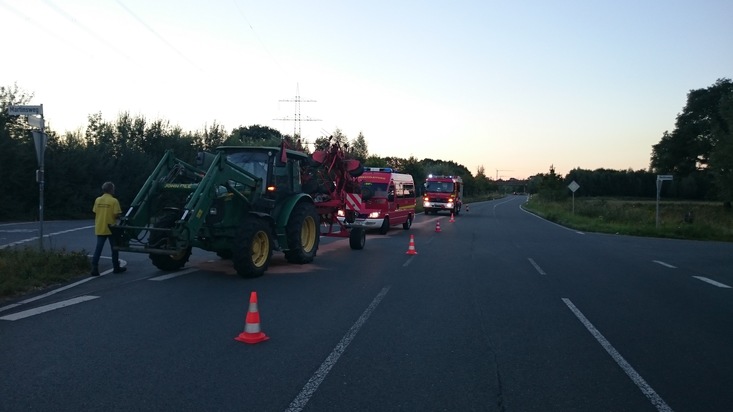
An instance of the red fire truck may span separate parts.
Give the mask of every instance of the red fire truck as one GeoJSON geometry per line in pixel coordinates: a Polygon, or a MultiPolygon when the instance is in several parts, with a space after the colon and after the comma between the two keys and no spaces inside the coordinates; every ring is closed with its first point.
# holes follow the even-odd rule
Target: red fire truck
{"type": "Polygon", "coordinates": [[[440,211],[448,211],[458,215],[462,207],[463,195],[463,182],[461,177],[457,176],[439,176],[429,175],[426,179],[424,186],[425,190],[423,200],[423,206],[425,214],[435,213],[436,214],[440,211]]]}
{"type": "MultiPolygon", "coordinates": [[[[361,189],[361,195],[364,209],[356,216],[355,222],[350,225],[354,227],[361,227],[365,229],[378,229],[380,234],[386,234],[391,226],[400,225],[406,230],[410,228],[414,218],[416,203],[416,189],[412,176],[408,174],[396,173],[394,169],[390,168],[364,167],[364,172],[358,179],[361,189]]],[[[343,219],[343,211],[339,211],[339,220],[343,219]]]]}

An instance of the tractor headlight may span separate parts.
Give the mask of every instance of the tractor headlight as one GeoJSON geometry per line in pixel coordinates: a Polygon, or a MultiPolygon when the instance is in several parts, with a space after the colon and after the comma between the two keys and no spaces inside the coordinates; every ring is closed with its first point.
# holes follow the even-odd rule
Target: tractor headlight
{"type": "Polygon", "coordinates": [[[379,213],[378,211],[376,212],[371,212],[368,217],[371,218],[377,218],[379,217],[379,213]]]}
{"type": "Polygon", "coordinates": [[[338,210],[337,212],[337,216],[341,217],[345,217],[345,213],[344,210],[338,210]]]}

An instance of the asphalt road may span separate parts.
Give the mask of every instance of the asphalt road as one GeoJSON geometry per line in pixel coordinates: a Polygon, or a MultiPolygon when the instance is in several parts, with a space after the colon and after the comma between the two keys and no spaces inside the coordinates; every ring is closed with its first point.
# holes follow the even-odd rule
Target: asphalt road
{"type": "MultiPolygon", "coordinates": [[[[196,249],[187,268],[172,275],[154,269],[145,255],[122,253],[128,272],[82,279],[51,295],[44,292],[0,304],[0,411],[131,411],[189,410],[215,411],[730,411],[733,404],[733,356],[733,244],[642,238],[574,232],[522,211],[523,196],[475,204],[450,223],[449,216],[420,215],[409,232],[395,227],[387,235],[369,234],[364,251],[350,250],[347,239],[325,237],[314,264],[290,265],[277,253],[266,276],[254,280],[239,279],[229,262],[196,249]],[[251,291],[257,291],[261,328],[271,339],[251,346],[233,339],[243,331],[251,291]],[[417,255],[406,254],[412,233],[417,255]]],[[[91,251],[94,244],[90,222],[46,222],[44,230],[52,247],[91,251]]],[[[38,242],[36,224],[0,224],[0,247],[19,242],[38,242]]]]}

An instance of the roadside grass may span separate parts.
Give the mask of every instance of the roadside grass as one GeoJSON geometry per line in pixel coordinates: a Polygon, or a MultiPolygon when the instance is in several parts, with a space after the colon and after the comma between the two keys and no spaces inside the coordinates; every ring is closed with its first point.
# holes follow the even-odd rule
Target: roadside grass
{"type": "Polygon", "coordinates": [[[553,222],[582,231],[621,234],[638,236],[733,242],[733,210],[724,208],[721,202],[704,202],[662,201],[659,205],[659,228],[656,224],[656,200],[632,200],[597,198],[575,198],[575,209],[573,214],[572,200],[557,202],[546,201],[534,195],[525,206],[526,209],[553,222]]]}
{"type": "Polygon", "coordinates": [[[27,247],[22,249],[16,249],[12,248],[0,249],[0,298],[7,298],[46,288],[55,284],[61,284],[88,274],[91,269],[91,265],[86,251],[69,252],[64,250],[47,250],[41,251],[27,247]]]}

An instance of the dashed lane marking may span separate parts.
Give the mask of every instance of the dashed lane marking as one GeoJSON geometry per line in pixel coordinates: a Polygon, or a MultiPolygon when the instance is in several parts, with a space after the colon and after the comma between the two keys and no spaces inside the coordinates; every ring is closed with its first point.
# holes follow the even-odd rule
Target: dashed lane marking
{"type": "Polygon", "coordinates": [[[194,272],[198,270],[198,268],[188,268],[190,269],[186,269],[179,272],[163,275],[151,278],[147,279],[149,280],[154,281],[162,281],[170,279],[188,274],[194,272]]]}
{"type": "Polygon", "coordinates": [[[730,286],[702,276],[693,276],[693,277],[698,279],[709,284],[722,288],[731,288],[731,286],[730,286]]]}
{"type": "Polygon", "coordinates": [[[541,268],[532,258],[528,258],[529,261],[539,273],[539,274],[543,275],[547,275],[546,274],[541,268]]]}
{"type": "Polygon", "coordinates": [[[381,301],[390,289],[388,285],[378,294],[352,327],[336,346],[319,368],[312,376],[298,395],[291,403],[285,412],[297,412],[302,411],[319,386],[325,379],[329,372],[337,362],[340,357],[345,351],[360,329],[366,322],[381,301]]]}
{"type": "Polygon", "coordinates": [[[669,268],[674,269],[678,268],[675,266],[662,261],[657,260],[653,260],[653,262],[666,267],[669,268]]]}
{"type": "Polygon", "coordinates": [[[613,359],[631,379],[643,393],[660,412],[671,412],[672,410],[666,403],[654,390],[623,357],[600,332],[592,324],[572,302],[566,298],[562,298],[563,301],[574,314],[592,335],[601,345],[613,359]]]}

